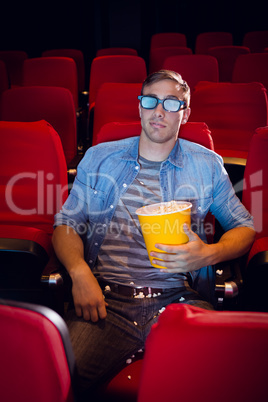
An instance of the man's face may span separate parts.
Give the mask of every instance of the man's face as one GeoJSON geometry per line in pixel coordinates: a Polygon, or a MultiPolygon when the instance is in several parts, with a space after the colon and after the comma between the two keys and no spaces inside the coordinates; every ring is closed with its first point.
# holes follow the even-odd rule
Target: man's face
{"type": "MultiPolygon", "coordinates": [[[[142,131],[141,135],[146,136],[148,140],[157,143],[175,142],[178,136],[179,129],[181,124],[187,121],[190,113],[190,109],[179,110],[178,112],[169,112],[163,109],[163,105],[159,103],[155,109],[150,110],[144,109],[139,105],[139,108],[141,120],[142,131]]],[[[162,81],[149,85],[144,88],[143,95],[151,95],[155,96],[161,100],[168,98],[183,100],[181,86],[172,80],[162,80],[162,81]]]]}

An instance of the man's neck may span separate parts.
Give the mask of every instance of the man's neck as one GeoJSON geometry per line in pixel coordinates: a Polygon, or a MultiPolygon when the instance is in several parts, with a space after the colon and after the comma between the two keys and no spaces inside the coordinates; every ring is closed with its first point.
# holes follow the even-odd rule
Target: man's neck
{"type": "Polygon", "coordinates": [[[140,138],[139,147],[139,155],[148,160],[159,162],[166,160],[175,145],[176,141],[172,142],[164,143],[156,143],[148,142],[142,137],[140,138]]]}

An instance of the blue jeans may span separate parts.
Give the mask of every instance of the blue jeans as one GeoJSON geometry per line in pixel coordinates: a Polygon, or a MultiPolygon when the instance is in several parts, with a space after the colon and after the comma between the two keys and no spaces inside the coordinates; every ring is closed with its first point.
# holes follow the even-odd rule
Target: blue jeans
{"type": "Polygon", "coordinates": [[[137,354],[140,349],[144,349],[146,339],[150,331],[151,327],[157,320],[162,308],[172,303],[185,303],[190,304],[207,309],[213,309],[212,305],[201,298],[199,294],[186,285],[185,287],[177,289],[168,289],[158,296],[149,298],[138,298],[128,297],[109,291],[104,292],[106,302],[108,303],[106,319],[93,323],[77,317],[73,309],[67,313],[66,320],[68,326],[77,364],[79,377],[78,386],[81,395],[91,395],[92,390],[102,383],[116,374],[119,370],[123,368],[127,360],[133,355],[137,354]]]}

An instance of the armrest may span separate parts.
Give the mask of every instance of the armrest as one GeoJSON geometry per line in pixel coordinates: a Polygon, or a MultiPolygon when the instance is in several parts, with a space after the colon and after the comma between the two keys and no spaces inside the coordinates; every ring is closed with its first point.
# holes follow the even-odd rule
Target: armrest
{"type": "Polygon", "coordinates": [[[239,298],[243,288],[243,278],[242,274],[243,258],[239,258],[234,260],[223,262],[215,266],[215,286],[216,308],[219,309],[236,309],[239,302],[239,298]]]}
{"type": "Polygon", "coordinates": [[[242,197],[243,181],[245,168],[246,164],[246,160],[245,158],[233,157],[229,157],[225,156],[224,158],[223,156],[224,165],[234,188],[235,188],[236,194],[240,199],[241,201],[242,197]]]}
{"type": "Polygon", "coordinates": [[[49,236],[41,230],[31,227],[12,225],[0,225],[0,257],[1,261],[0,278],[1,288],[16,288],[20,289],[27,288],[31,288],[39,285],[41,274],[49,259],[50,249],[51,245],[49,236]]]}

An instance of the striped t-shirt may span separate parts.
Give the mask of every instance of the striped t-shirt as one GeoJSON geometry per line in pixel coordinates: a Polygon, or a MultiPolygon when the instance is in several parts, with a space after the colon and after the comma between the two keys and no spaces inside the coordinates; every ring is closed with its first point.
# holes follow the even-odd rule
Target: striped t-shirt
{"type": "Polygon", "coordinates": [[[140,169],[139,173],[124,195],[120,199],[101,248],[99,252],[96,276],[108,281],[139,286],[164,287],[169,288],[183,285],[185,276],[180,274],[168,274],[160,272],[159,269],[152,267],[149,260],[138,218],[135,211],[142,206],[155,203],[162,202],[160,191],[159,175],[161,162],[149,161],[139,156],[140,169]]]}

